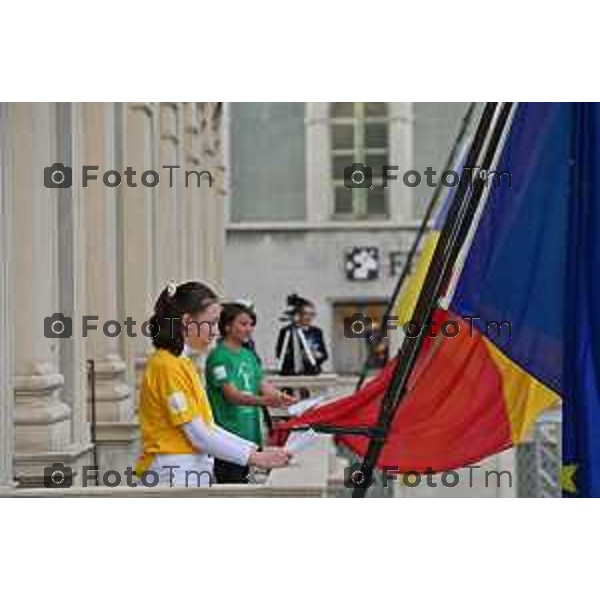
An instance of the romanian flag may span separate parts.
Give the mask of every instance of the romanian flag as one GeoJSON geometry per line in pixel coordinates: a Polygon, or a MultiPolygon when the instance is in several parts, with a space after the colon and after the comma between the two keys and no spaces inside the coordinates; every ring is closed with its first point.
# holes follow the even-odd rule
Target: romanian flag
{"type": "MultiPolygon", "coordinates": [[[[492,184],[447,308],[436,310],[431,335],[426,338],[408,384],[407,394],[398,408],[377,465],[394,466],[403,471],[447,470],[465,466],[520,442],[542,410],[557,406],[562,396],[566,404],[571,395],[579,399],[591,390],[597,403],[599,395],[600,352],[591,353],[589,338],[595,336],[596,351],[600,346],[597,311],[591,310],[590,296],[598,300],[600,276],[599,242],[593,242],[592,224],[577,221],[573,201],[573,145],[576,111],[574,105],[523,103],[518,105],[495,171],[510,173],[510,180],[501,179],[492,184]],[[586,288],[585,312],[577,327],[587,334],[569,341],[567,307],[572,304],[577,285],[586,288]],[[580,237],[585,228],[596,250],[581,245],[580,237]],[[592,277],[592,258],[595,262],[596,275],[592,277]]],[[[391,363],[359,392],[306,413],[288,423],[287,427],[322,424],[352,427],[375,426],[382,399],[390,381],[395,362],[391,363]]],[[[443,210],[422,249],[420,263],[397,308],[400,323],[409,321],[445,216],[443,210]]],[[[577,200],[586,206],[582,214],[595,219],[596,238],[600,241],[600,202],[592,203],[582,191],[577,200]]],[[[337,439],[360,455],[365,455],[369,439],[358,435],[342,435],[337,439]]],[[[593,194],[600,194],[598,186],[593,186],[593,194]]]]}

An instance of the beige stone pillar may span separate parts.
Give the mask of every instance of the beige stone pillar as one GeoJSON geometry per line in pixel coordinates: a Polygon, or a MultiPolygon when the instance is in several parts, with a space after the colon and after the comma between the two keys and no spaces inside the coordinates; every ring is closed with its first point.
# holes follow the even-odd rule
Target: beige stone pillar
{"type": "Polygon", "coordinates": [[[224,287],[224,264],[225,260],[226,226],[225,212],[226,192],[225,162],[223,139],[222,111],[214,122],[215,138],[215,168],[214,166],[215,177],[214,184],[212,189],[214,198],[213,203],[215,229],[214,246],[214,274],[215,284],[221,291],[224,287]]]}
{"type": "Polygon", "coordinates": [[[225,236],[224,225],[224,172],[221,138],[222,134],[220,124],[221,118],[217,103],[203,103],[202,134],[202,166],[212,173],[212,186],[202,185],[201,190],[203,226],[202,230],[204,234],[202,242],[204,279],[221,294],[223,294],[223,270],[225,236]]]}
{"type": "MultiPolygon", "coordinates": [[[[212,279],[212,275],[210,271],[212,244],[212,224],[210,218],[212,214],[211,207],[211,195],[207,179],[201,184],[199,193],[200,205],[199,210],[201,223],[199,241],[199,246],[201,250],[200,273],[200,279],[210,284],[212,279]]],[[[199,138],[200,158],[201,169],[210,171],[211,167],[211,163],[210,134],[208,129],[207,106],[208,103],[198,103],[198,112],[200,127],[199,138]]]]}
{"type": "MultiPolygon", "coordinates": [[[[177,233],[175,247],[175,257],[177,265],[177,281],[182,282],[190,279],[189,262],[189,251],[191,222],[189,224],[186,197],[186,160],[184,144],[185,131],[183,103],[173,103],[175,114],[175,122],[173,142],[173,156],[175,163],[179,168],[173,171],[173,187],[169,188],[175,204],[175,228],[177,233]]],[[[169,183],[169,175],[165,179],[165,183],[169,183]]]]}
{"type": "Polygon", "coordinates": [[[14,486],[13,455],[13,405],[14,401],[13,378],[13,355],[14,343],[12,315],[13,306],[12,287],[12,201],[9,177],[11,172],[9,147],[7,142],[8,126],[8,105],[0,102],[0,489],[14,486]]]}
{"type": "Polygon", "coordinates": [[[196,175],[192,172],[200,173],[203,169],[201,162],[201,145],[197,103],[185,103],[183,107],[183,142],[184,170],[191,172],[189,176],[183,178],[184,183],[183,198],[185,210],[186,243],[185,254],[185,279],[202,280],[202,259],[203,255],[202,242],[204,225],[202,219],[202,207],[201,186],[206,184],[206,175],[196,175]]]}
{"type": "MultiPolygon", "coordinates": [[[[117,248],[117,187],[106,187],[102,181],[102,174],[113,169],[123,174],[124,166],[117,162],[116,110],[121,110],[121,105],[112,103],[83,103],[78,106],[82,124],[80,144],[82,164],[96,166],[98,179],[81,188],[81,195],[86,207],[86,315],[96,318],[89,323],[98,330],[89,331],[85,339],[87,358],[94,361],[98,462],[101,470],[115,469],[122,471],[128,463],[137,435],[137,427],[133,421],[133,400],[131,386],[126,383],[126,365],[120,354],[119,337],[128,336],[128,330],[119,314],[117,300],[118,257],[117,248]],[[117,320],[121,326],[120,336],[110,337],[103,330],[104,322],[117,320]]],[[[141,335],[139,322],[129,330],[135,335],[141,335]]],[[[111,334],[117,332],[116,327],[108,330],[111,334]]],[[[124,177],[120,186],[126,185],[124,177]]]]}
{"type": "MultiPolygon", "coordinates": [[[[118,205],[118,262],[120,270],[119,277],[119,318],[124,319],[129,316],[137,322],[139,326],[151,316],[156,296],[159,290],[155,289],[153,238],[153,188],[141,185],[142,172],[156,168],[154,161],[154,114],[155,106],[151,104],[126,104],[123,111],[123,136],[124,142],[123,163],[137,172],[138,187],[121,187],[118,205]]],[[[121,355],[126,362],[129,381],[138,381],[142,369],[148,352],[151,348],[151,339],[140,335],[134,338],[121,335],[120,340],[121,355]]],[[[161,249],[156,248],[156,253],[160,254],[161,249]]]]}
{"type": "Polygon", "coordinates": [[[72,167],[73,187],[57,189],[57,217],[53,225],[56,231],[58,303],[59,309],[73,319],[73,337],[69,340],[61,340],[58,356],[58,369],[65,379],[61,394],[63,401],[71,408],[71,449],[74,465],[88,464],[92,449],[88,414],[87,391],[87,375],[85,351],[85,341],[81,334],[82,317],[85,311],[85,203],[81,193],[81,163],[80,141],[81,119],[75,103],[59,103],[55,105],[56,128],[56,153],[58,160],[72,167]]]}
{"type": "Polygon", "coordinates": [[[180,108],[178,103],[160,103],[160,140],[159,159],[160,183],[157,188],[158,194],[158,202],[155,229],[156,243],[160,251],[156,254],[158,280],[163,287],[171,278],[179,284],[184,276],[183,269],[183,251],[186,241],[186,234],[182,224],[184,220],[183,204],[180,189],[183,178],[182,168],[170,169],[164,167],[181,166],[179,153],[180,145],[179,132],[180,108]]]}
{"type": "Polygon", "coordinates": [[[51,465],[54,459],[68,461],[71,448],[71,411],[61,396],[64,380],[58,369],[59,345],[72,340],[47,338],[44,329],[45,319],[58,311],[57,275],[57,194],[55,189],[47,189],[44,185],[44,168],[56,161],[55,136],[55,105],[47,103],[13,103],[8,106],[8,144],[11,149],[11,174],[13,222],[13,269],[12,286],[14,291],[15,365],[14,391],[15,453],[17,477],[24,483],[39,482],[45,466],[51,465]]]}

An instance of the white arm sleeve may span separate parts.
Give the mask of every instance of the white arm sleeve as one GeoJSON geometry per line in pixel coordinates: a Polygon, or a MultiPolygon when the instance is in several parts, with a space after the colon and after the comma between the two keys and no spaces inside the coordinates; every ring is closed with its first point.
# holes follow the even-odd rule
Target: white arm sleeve
{"type": "Polygon", "coordinates": [[[257,447],[254,443],[247,441],[240,437],[230,433],[217,426],[208,426],[200,417],[196,417],[191,421],[182,425],[183,431],[191,443],[201,452],[211,454],[220,459],[234,463],[242,466],[246,466],[250,455],[257,447]]]}
{"type": "Polygon", "coordinates": [[[258,449],[258,446],[254,443],[246,440],[235,434],[230,432],[223,428],[215,424],[213,428],[226,438],[230,439],[234,443],[238,442],[251,445],[253,450],[258,449]]]}

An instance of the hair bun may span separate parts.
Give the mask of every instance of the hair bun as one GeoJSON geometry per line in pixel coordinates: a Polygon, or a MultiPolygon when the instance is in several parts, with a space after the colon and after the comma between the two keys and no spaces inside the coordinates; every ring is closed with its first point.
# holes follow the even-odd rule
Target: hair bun
{"type": "Polygon", "coordinates": [[[235,303],[239,304],[253,311],[254,311],[254,303],[252,299],[248,297],[243,297],[238,299],[237,300],[236,298],[235,303]]]}
{"type": "Polygon", "coordinates": [[[175,280],[170,280],[166,287],[167,291],[167,295],[171,298],[174,297],[177,291],[177,287],[174,281],[175,280]]]}

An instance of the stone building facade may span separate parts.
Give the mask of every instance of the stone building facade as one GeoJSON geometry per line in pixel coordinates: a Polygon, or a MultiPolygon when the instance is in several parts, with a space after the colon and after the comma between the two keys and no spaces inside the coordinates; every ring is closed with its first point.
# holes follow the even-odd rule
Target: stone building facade
{"type": "Polygon", "coordinates": [[[151,314],[154,300],[169,280],[203,279],[223,294],[224,212],[224,177],[221,103],[0,103],[0,486],[39,485],[43,469],[56,461],[72,467],[93,463],[94,448],[101,469],[123,469],[136,447],[136,381],[151,344],[138,328],[151,314]],[[72,333],[65,338],[48,337],[49,318],[59,313],[72,320],[72,333]],[[113,320],[123,325],[128,317],[136,321],[135,337],[124,334],[113,337],[102,334],[103,323],[113,320]],[[94,361],[96,430],[91,428],[89,361],[94,361]],[[61,178],[69,173],[64,169],[54,176],[55,187],[47,187],[47,177],[56,172],[56,162],[71,169],[72,187],[61,178]],[[83,315],[97,317],[98,330],[82,336],[83,315]],[[161,181],[155,186],[151,173],[143,183],[144,171],[156,171],[161,181]],[[129,166],[136,174],[128,184],[124,174],[129,166]],[[97,176],[84,187],[84,173],[97,176]],[[185,172],[210,173],[185,177],[185,172]],[[114,185],[120,173],[121,185],[114,185]]]}
{"type": "Polygon", "coordinates": [[[226,160],[230,198],[226,251],[226,288],[232,296],[249,296],[256,302],[258,317],[256,344],[268,368],[275,368],[274,347],[287,293],[297,292],[315,302],[320,323],[331,350],[331,359],[325,365],[326,370],[342,374],[356,373],[365,356],[365,341],[345,338],[343,328],[344,319],[361,310],[375,318],[380,317],[400,272],[433,189],[424,182],[415,187],[403,184],[403,174],[413,170],[423,174],[429,166],[440,176],[469,105],[465,103],[310,103],[229,103],[225,115],[226,160]],[[366,247],[377,253],[377,268],[369,278],[351,278],[346,270],[348,252],[366,247]],[[373,190],[349,190],[344,186],[344,169],[359,161],[373,169],[373,190]],[[385,189],[379,180],[383,164],[398,167],[385,189]]]}

